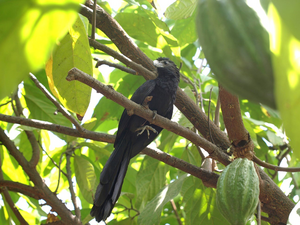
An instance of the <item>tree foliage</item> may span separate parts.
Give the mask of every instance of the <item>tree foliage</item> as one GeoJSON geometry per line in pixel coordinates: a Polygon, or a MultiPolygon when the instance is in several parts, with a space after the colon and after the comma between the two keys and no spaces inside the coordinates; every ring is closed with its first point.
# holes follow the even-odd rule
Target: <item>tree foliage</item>
{"type": "MultiPolygon", "coordinates": [[[[168,57],[180,67],[181,79],[177,93],[175,112],[171,121],[159,116],[152,122],[165,128],[152,144],[131,160],[124,182],[121,195],[107,224],[228,224],[220,213],[215,203],[216,183],[221,170],[230,163],[229,153],[243,141],[255,150],[256,162],[260,165],[262,224],[285,224],[291,211],[298,199],[298,184],[300,178],[297,173],[279,172],[288,170],[269,165],[295,167],[299,166],[295,145],[291,146],[284,129],[286,124],[293,138],[295,129],[293,125],[298,106],[293,105],[289,114],[286,109],[280,109],[285,119],[283,124],[280,113],[276,110],[232,95],[219,85],[206,60],[196,33],[196,13],[197,1],[186,0],[174,2],[166,11],[165,16],[159,16],[160,2],[142,0],[122,1],[117,8],[114,1],[98,1],[97,6],[95,39],[91,38],[93,23],[93,2],[88,1],[81,5],[74,0],[48,2],[36,1],[19,1],[19,5],[10,1],[1,1],[0,6],[0,27],[4,28],[0,38],[0,68],[4,69],[0,83],[0,183],[1,191],[0,224],[39,224],[43,223],[66,224],[85,224],[94,219],[89,215],[102,168],[113,150],[113,144],[120,116],[125,108],[146,119],[152,120],[152,112],[128,100],[136,89],[147,79],[155,78],[155,68],[151,62],[160,56],[168,57]],[[91,94],[92,88],[102,94],[100,98],[96,93],[91,94]],[[78,17],[75,11],[79,8],[78,17]]],[[[283,91],[298,96],[300,92],[285,85],[283,91]]],[[[296,33],[290,32],[288,38],[299,40],[296,33]]],[[[274,62],[283,62],[283,56],[279,55],[274,62]]],[[[290,21],[285,13],[283,22],[290,21]]],[[[282,96],[289,96],[285,93],[277,92],[282,96]]],[[[285,73],[286,68],[281,67],[281,72],[285,73]]],[[[292,48],[284,52],[289,55],[292,48]]],[[[248,223],[256,220],[255,215],[248,223]]],[[[285,29],[295,29],[292,25],[285,29]]],[[[279,3],[274,1],[275,9],[279,3]]],[[[289,171],[299,171],[293,168],[289,171]]]]}

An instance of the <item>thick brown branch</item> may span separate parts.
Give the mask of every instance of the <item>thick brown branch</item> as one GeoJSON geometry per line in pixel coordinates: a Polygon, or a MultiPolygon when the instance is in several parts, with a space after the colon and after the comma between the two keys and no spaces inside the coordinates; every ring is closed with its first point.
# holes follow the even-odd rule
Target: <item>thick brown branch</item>
{"type": "Polygon", "coordinates": [[[15,192],[21,193],[25,195],[33,198],[39,200],[39,199],[43,199],[44,197],[43,193],[38,189],[37,188],[26,185],[23,184],[18,182],[8,181],[3,180],[1,181],[0,182],[0,187],[5,187],[9,190],[15,192]]]}
{"type": "Polygon", "coordinates": [[[223,118],[228,135],[229,139],[232,143],[235,146],[239,146],[241,141],[245,141],[243,142],[246,143],[249,141],[248,135],[248,131],[245,129],[241,115],[240,107],[239,102],[237,96],[231,94],[227,91],[221,86],[219,86],[219,93],[223,118]]]}
{"type": "Polygon", "coordinates": [[[215,173],[209,171],[198,167],[188,163],[181,159],[175,157],[171,155],[156,149],[145,148],[142,152],[142,153],[146,154],[151,157],[159,160],[171,166],[179,169],[180,170],[190,174],[200,179],[204,182],[207,187],[211,187],[216,188],[216,186],[219,175],[215,173]]]}

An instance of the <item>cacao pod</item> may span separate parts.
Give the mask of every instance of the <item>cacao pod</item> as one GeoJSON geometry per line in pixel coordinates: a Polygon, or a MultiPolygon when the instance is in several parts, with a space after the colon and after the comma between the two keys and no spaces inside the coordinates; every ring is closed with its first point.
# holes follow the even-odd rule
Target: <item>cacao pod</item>
{"type": "Polygon", "coordinates": [[[217,182],[216,201],[218,207],[223,216],[233,225],[245,225],[250,218],[253,214],[258,204],[259,198],[259,179],[256,172],[253,162],[245,158],[238,158],[229,165],[224,169],[222,173],[217,182]]]}
{"type": "Polygon", "coordinates": [[[212,71],[221,85],[230,92],[252,101],[262,103],[276,109],[274,94],[274,80],[269,45],[269,35],[266,29],[262,25],[256,12],[246,4],[246,0],[199,0],[197,18],[197,30],[200,44],[212,71]]]}

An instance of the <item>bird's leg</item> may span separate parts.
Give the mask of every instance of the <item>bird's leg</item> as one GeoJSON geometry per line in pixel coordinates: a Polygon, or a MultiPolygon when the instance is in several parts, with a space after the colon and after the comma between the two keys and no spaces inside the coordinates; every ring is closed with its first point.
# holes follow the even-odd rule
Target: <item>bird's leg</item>
{"type": "Polygon", "coordinates": [[[148,139],[150,135],[150,131],[155,132],[153,133],[158,133],[154,128],[148,125],[146,125],[141,127],[140,127],[135,130],[136,131],[141,131],[136,135],[138,136],[142,134],[146,129],[148,136],[148,139]]]}
{"type": "Polygon", "coordinates": [[[143,106],[147,109],[149,109],[149,104],[148,103],[152,100],[153,96],[147,96],[144,100],[142,104],[142,106],[143,106]]]}

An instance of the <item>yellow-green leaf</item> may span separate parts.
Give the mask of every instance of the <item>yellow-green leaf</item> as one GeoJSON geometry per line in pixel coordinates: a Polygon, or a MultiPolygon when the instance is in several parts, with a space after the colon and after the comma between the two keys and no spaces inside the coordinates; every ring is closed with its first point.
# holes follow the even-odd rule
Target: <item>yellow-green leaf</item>
{"type": "MultiPolygon", "coordinates": [[[[300,142],[298,129],[300,126],[299,114],[300,114],[300,49],[300,40],[295,37],[294,32],[290,29],[295,26],[288,24],[292,20],[282,20],[282,13],[286,16],[293,18],[298,18],[297,11],[291,11],[281,10],[281,15],[275,5],[271,4],[269,10],[269,17],[272,29],[270,33],[270,48],[272,52],[272,61],[275,74],[275,88],[276,102],[282,118],[287,135],[291,140],[290,142],[296,156],[300,159],[300,142]],[[285,15],[287,13],[290,15],[285,15]]],[[[294,7],[296,7],[295,3],[294,7]]]]}
{"type": "Polygon", "coordinates": [[[0,67],[2,72],[0,78],[0,99],[10,94],[25,77],[31,72],[35,72],[42,68],[49,56],[51,50],[56,41],[65,35],[71,24],[75,21],[79,7],[79,3],[84,2],[81,0],[29,0],[5,0],[0,2],[0,67]]]}
{"type": "Polygon", "coordinates": [[[64,38],[60,42],[47,63],[46,67],[46,71],[50,88],[53,93],[67,109],[82,116],[84,116],[90,101],[91,92],[91,88],[84,84],[78,81],[69,82],[65,79],[69,70],[75,67],[91,75],[93,71],[92,64],[92,58],[86,33],[83,23],[78,16],[76,21],[64,38]]]}
{"type": "Polygon", "coordinates": [[[87,202],[92,203],[93,203],[93,194],[95,193],[96,187],[96,178],[95,171],[93,166],[88,160],[83,157],[85,156],[80,156],[74,155],[74,164],[76,179],[78,185],[83,196],[87,202]]]}

